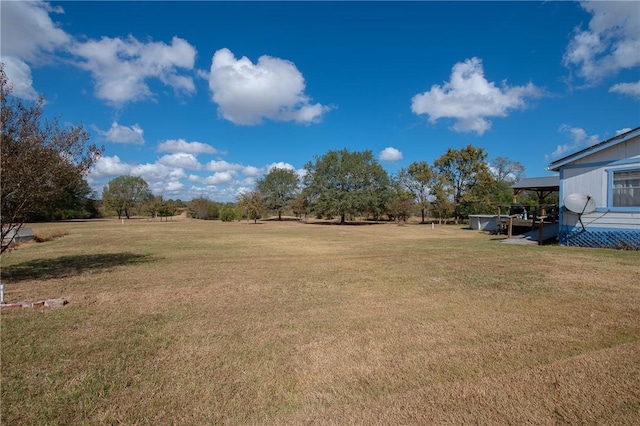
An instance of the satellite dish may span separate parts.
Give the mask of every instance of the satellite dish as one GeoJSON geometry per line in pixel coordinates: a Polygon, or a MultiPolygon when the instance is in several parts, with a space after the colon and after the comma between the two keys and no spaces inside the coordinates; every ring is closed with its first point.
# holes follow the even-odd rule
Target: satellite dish
{"type": "Polygon", "coordinates": [[[572,212],[580,215],[594,212],[596,209],[596,202],[591,196],[583,194],[577,193],[572,193],[567,195],[564,199],[564,204],[567,209],[572,212]]]}
{"type": "Polygon", "coordinates": [[[595,201],[591,196],[583,194],[577,193],[572,193],[567,195],[564,199],[564,204],[567,209],[572,212],[578,214],[578,220],[584,232],[586,230],[581,218],[582,215],[594,212],[596,209],[596,205],[595,201]]]}

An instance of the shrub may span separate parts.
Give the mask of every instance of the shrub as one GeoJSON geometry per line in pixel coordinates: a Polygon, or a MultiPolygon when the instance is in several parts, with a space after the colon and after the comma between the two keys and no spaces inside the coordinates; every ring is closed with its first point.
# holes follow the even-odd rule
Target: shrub
{"type": "Polygon", "coordinates": [[[220,220],[226,222],[230,222],[236,220],[241,220],[242,216],[236,207],[229,205],[224,205],[220,211],[219,216],[220,220]]]}
{"type": "Polygon", "coordinates": [[[34,240],[39,243],[50,241],[64,236],[70,234],[66,229],[61,229],[57,228],[54,229],[39,231],[34,234],[34,240]]]}

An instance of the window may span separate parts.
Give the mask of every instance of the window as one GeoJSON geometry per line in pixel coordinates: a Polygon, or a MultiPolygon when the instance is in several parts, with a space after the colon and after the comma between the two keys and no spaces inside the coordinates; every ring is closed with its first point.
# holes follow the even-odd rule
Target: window
{"type": "Polygon", "coordinates": [[[613,171],[612,185],[613,207],[640,207],[640,169],[633,170],[613,171]]]}

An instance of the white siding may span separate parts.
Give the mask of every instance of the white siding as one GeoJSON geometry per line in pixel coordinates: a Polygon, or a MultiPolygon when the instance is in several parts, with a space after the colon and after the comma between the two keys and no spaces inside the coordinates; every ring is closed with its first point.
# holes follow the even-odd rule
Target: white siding
{"type": "MultiPolygon", "coordinates": [[[[640,231],[640,212],[608,212],[609,170],[629,167],[629,161],[625,161],[626,164],[616,165],[610,164],[622,160],[636,160],[640,167],[640,136],[624,142],[588,156],[563,168],[562,172],[561,187],[563,198],[572,193],[578,193],[591,196],[594,200],[599,211],[583,215],[582,221],[586,228],[632,229],[640,231]],[[586,167],[575,167],[583,163],[586,167]],[[592,166],[587,164],[602,164],[592,166]]],[[[563,213],[563,225],[579,226],[578,216],[566,210],[563,213]]]]}
{"type": "Polygon", "coordinates": [[[636,157],[640,157],[640,135],[601,151],[591,154],[572,163],[572,165],[586,164],[590,164],[602,162],[611,162],[623,159],[628,159],[636,157]]]}
{"type": "Polygon", "coordinates": [[[588,168],[579,168],[565,169],[563,173],[562,188],[564,197],[572,193],[578,193],[591,196],[595,201],[597,207],[606,207],[607,203],[607,171],[603,168],[590,167],[588,168]]]}

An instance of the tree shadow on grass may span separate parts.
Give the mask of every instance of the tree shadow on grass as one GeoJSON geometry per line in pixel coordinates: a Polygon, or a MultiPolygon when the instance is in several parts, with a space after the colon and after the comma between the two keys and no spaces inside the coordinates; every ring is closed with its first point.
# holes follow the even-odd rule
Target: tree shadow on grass
{"type": "Polygon", "coordinates": [[[15,265],[4,267],[2,271],[2,279],[10,282],[17,282],[34,279],[49,279],[62,278],[80,274],[86,271],[103,271],[120,266],[141,264],[156,260],[152,255],[137,254],[125,252],[126,253],[109,253],[86,255],[76,255],[66,256],[50,259],[44,259],[34,260],[15,265]]]}

